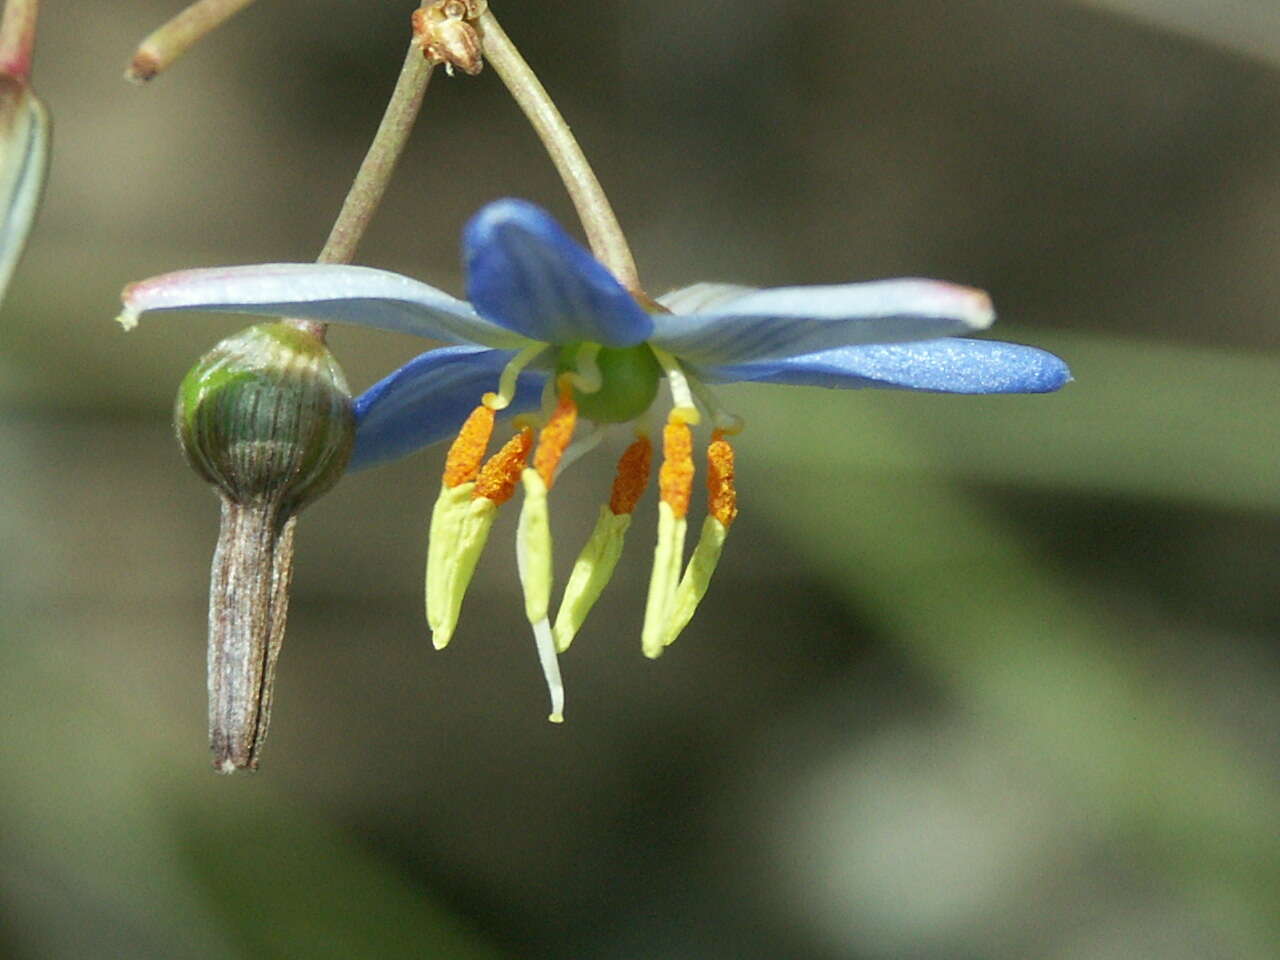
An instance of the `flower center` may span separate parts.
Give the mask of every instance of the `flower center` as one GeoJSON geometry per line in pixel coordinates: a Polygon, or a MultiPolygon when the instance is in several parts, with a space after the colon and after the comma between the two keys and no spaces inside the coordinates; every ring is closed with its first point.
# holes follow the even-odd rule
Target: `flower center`
{"type": "Polygon", "coordinates": [[[647,344],[624,348],[611,348],[580,342],[559,347],[557,354],[556,373],[578,373],[574,387],[574,399],[582,416],[598,423],[624,423],[635,419],[645,412],[654,401],[663,372],[647,344]],[[588,385],[584,381],[596,381],[588,385]]]}

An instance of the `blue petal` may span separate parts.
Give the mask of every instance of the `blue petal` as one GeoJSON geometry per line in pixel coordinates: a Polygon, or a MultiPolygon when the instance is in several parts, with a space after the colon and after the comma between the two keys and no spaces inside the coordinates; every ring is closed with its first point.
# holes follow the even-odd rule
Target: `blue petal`
{"type": "Polygon", "coordinates": [[[468,276],[468,293],[479,313],[532,339],[557,344],[586,340],[616,347],[632,346],[649,339],[653,322],[609,272],[567,234],[548,213],[531,203],[505,198],[487,205],[472,218],[465,229],[463,244],[468,276]]]}
{"type": "Polygon", "coordinates": [[[693,314],[656,316],[652,342],[685,361],[702,366],[736,364],[765,358],[794,356],[850,345],[926,340],[985,329],[995,318],[989,297],[982,291],[932,280],[908,279],[842,285],[781,288],[748,292],[725,300],[734,288],[700,285],[667,296],[677,303],[687,300],[686,294],[710,302],[693,314]]]}
{"type": "Polygon", "coordinates": [[[745,381],[834,388],[883,388],[959,394],[1042,393],[1057,390],[1071,379],[1067,365],[1056,356],[1040,349],[1005,342],[964,339],[946,339],[912,343],[847,347],[796,357],[712,368],[700,372],[711,382],[745,381]]]}
{"type": "MultiPolygon", "coordinates": [[[[453,435],[485,393],[496,389],[501,372],[515,353],[471,347],[449,347],[423,353],[364,392],[355,402],[357,436],[349,470],[357,470],[394,460],[453,435]]],[[[529,410],[539,405],[545,372],[527,371],[519,377],[516,397],[503,415],[529,410]]]]}
{"type": "Polygon", "coordinates": [[[178,271],[131,284],[123,292],[124,311],[119,320],[128,329],[142,312],[169,310],[201,310],[302,318],[367,326],[456,343],[474,343],[482,346],[517,349],[528,344],[524,338],[479,316],[470,305],[428,285],[391,272],[358,266],[323,264],[268,264],[178,271]]]}

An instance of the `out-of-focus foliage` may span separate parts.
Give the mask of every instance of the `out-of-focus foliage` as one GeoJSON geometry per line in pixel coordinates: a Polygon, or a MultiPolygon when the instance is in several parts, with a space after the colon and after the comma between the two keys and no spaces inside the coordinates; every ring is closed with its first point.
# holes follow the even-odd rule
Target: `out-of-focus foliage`
{"type": "MultiPolygon", "coordinates": [[[[304,516],[271,742],[255,778],[215,779],[204,748],[204,614],[217,502],[183,467],[167,421],[174,388],[192,361],[239,322],[217,317],[164,320],[125,337],[111,322],[123,282],[172,268],[313,257],[373,127],[407,41],[406,11],[378,3],[256,4],[144,91],[117,80],[134,42],[174,10],[160,0],[49,6],[42,22],[40,91],[60,125],[45,207],[4,309],[0,379],[0,955],[18,957],[477,956],[771,958],[1270,958],[1278,934],[1280,468],[1273,420],[1279,401],[1280,74],[1215,46],[1067,2],[710,2],[507,4],[503,19],[575,125],[612,195],[653,292],[701,278],[773,285],[903,275],[939,276],[991,289],[1001,316],[994,334],[1051,348],[1071,360],[1077,380],[1058,396],[981,399],[726,388],[749,426],[738,442],[742,513],[699,617],[659,662],[644,661],[638,642],[653,507],[641,508],[615,583],[563,662],[570,697],[565,727],[551,727],[506,555],[485,558],[453,646],[433,654],[420,609],[426,514],[438,486],[439,451],[345,481],[304,516]]],[[[419,132],[360,259],[460,290],[456,232],[472,211],[499,194],[521,194],[569,215],[553,175],[493,77],[433,81],[419,132]]],[[[611,478],[597,456],[557,484],[557,540],[580,543],[611,478]]],[[[358,389],[422,347],[408,339],[335,329],[331,345],[358,389]]]]}

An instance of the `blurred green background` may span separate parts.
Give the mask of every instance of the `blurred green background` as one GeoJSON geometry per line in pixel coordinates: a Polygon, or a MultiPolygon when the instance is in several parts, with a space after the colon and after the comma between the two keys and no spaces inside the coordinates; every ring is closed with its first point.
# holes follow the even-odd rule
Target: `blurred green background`
{"type": "MultiPolygon", "coordinates": [[[[659,662],[638,651],[653,509],[644,507],[608,599],[564,658],[570,722],[553,728],[517,592],[509,511],[493,538],[451,649],[433,653],[420,609],[426,519],[438,485],[439,450],[349,480],[305,513],[272,734],[260,774],[218,778],[208,769],[204,725],[204,613],[217,503],[183,465],[167,423],[173,390],[194,358],[242,323],[228,317],[155,318],[128,336],[112,323],[124,282],[179,267],[314,257],[376,123],[402,57],[412,3],[263,2],[242,14],[145,90],[119,80],[134,45],[178,6],[158,0],[72,1],[45,8],[34,81],[57,121],[45,208],[0,320],[0,956],[13,958],[433,957],[1161,960],[1272,957],[1280,937],[1280,467],[1275,420],[1280,403],[1280,72],[1259,60],[1083,5],[1036,0],[499,2],[493,6],[562,106],[609,189],[651,292],[706,278],[769,285],[921,274],[989,288],[1002,315],[995,335],[1051,348],[1071,361],[1077,381],[1055,397],[972,398],[735,388],[724,393],[750,424],[738,447],[742,514],[704,608],[659,662]]],[[[433,80],[416,137],[358,259],[461,291],[456,237],[469,212],[498,195],[525,195],[571,218],[553,172],[494,76],[433,80]]],[[[570,561],[610,480],[611,457],[596,456],[565,476],[553,501],[562,563],[570,561]]],[[[335,328],[330,340],[358,389],[424,347],[406,338],[335,328]]],[[[1253,53],[1280,45],[1253,30],[1253,53]]]]}

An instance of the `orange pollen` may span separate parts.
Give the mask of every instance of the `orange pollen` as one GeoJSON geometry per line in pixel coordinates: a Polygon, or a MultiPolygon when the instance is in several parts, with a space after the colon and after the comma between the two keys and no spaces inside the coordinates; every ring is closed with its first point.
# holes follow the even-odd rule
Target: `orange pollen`
{"type": "Polygon", "coordinates": [[[659,472],[660,499],[671,507],[675,516],[681,518],[686,517],[691,496],[694,468],[692,458],[692,435],[689,427],[682,423],[668,423],[663,430],[664,461],[659,472]]]}
{"type": "Polygon", "coordinates": [[[526,427],[508,441],[484,466],[480,471],[473,494],[473,498],[485,498],[499,505],[506,502],[512,496],[533,444],[532,430],[526,427]]]}
{"type": "Polygon", "coordinates": [[[642,436],[633,442],[624,452],[619,461],[610,499],[609,507],[614,515],[631,514],[648,485],[652,458],[652,444],[648,438],[642,436]]]}
{"type": "Polygon", "coordinates": [[[560,391],[558,404],[546,425],[540,432],[534,460],[534,467],[548,489],[552,487],[558,465],[573,436],[577,419],[577,408],[573,398],[572,388],[566,384],[560,391]]]}
{"type": "Polygon", "coordinates": [[[707,483],[709,496],[708,505],[708,512],[718,520],[726,530],[731,526],[738,513],[736,490],[734,480],[734,452],[729,442],[725,440],[722,431],[717,430],[713,434],[712,441],[708,448],[708,472],[707,483]]]}
{"type": "Polygon", "coordinates": [[[467,418],[450,448],[446,458],[443,480],[445,486],[451,488],[476,479],[493,431],[495,412],[487,406],[479,405],[467,418]]]}

